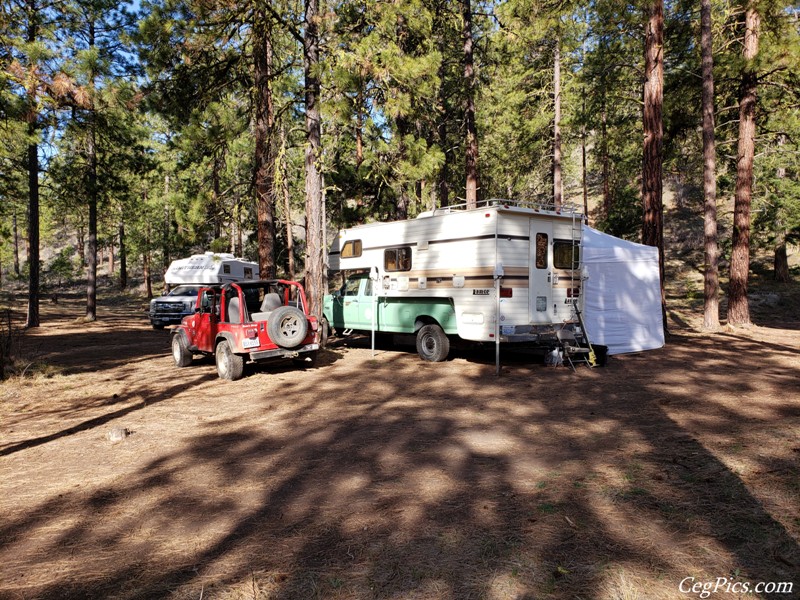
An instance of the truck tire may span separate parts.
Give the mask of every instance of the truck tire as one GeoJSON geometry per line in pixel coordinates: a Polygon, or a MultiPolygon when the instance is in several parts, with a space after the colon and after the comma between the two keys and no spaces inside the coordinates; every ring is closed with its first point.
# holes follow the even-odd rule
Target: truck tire
{"type": "Polygon", "coordinates": [[[416,345],[419,356],[425,361],[434,362],[440,362],[446,360],[449,353],[449,340],[440,326],[435,324],[429,324],[421,327],[417,333],[416,340],[416,345]]]}
{"type": "Polygon", "coordinates": [[[307,335],[308,329],[308,322],[304,313],[296,307],[290,306],[282,306],[271,312],[267,325],[267,332],[272,342],[283,348],[290,349],[294,348],[300,345],[307,335]]]}
{"type": "Polygon", "coordinates": [[[230,343],[226,340],[221,340],[216,347],[215,357],[218,374],[220,378],[234,381],[242,378],[244,367],[244,361],[243,357],[234,353],[231,348],[230,343]]]}
{"type": "Polygon", "coordinates": [[[176,333],[172,338],[172,352],[175,363],[177,367],[186,367],[192,364],[193,358],[193,354],[188,348],[185,336],[181,333],[176,333]]]}

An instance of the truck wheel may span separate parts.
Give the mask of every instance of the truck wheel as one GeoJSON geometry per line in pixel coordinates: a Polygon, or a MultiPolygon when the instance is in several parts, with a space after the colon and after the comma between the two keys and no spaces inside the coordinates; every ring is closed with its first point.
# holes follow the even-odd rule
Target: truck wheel
{"type": "Polygon", "coordinates": [[[190,366],[194,357],[188,347],[185,336],[181,333],[178,333],[172,336],[172,352],[175,363],[177,367],[185,367],[190,366]]]}
{"type": "Polygon", "coordinates": [[[289,349],[299,346],[306,336],[308,331],[308,322],[303,312],[297,308],[292,306],[282,306],[271,312],[267,325],[267,332],[272,342],[281,347],[289,349]]]}
{"type": "Polygon", "coordinates": [[[231,348],[228,340],[221,340],[217,346],[215,356],[217,369],[219,377],[225,379],[233,381],[240,379],[243,375],[244,363],[243,357],[234,353],[231,348]]]}
{"type": "Polygon", "coordinates": [[[417,334],[416,341],[417,350],[421,358],[426,361],[433,362],[440,362],[445,360],[449,353],[449,340],[440,326],[435,324],[429,324],[421,327],[417,334]]]}

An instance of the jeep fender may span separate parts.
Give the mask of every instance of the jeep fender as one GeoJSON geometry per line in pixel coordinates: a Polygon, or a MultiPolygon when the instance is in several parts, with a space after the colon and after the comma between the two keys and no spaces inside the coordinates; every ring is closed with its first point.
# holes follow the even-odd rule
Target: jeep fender
{"type": "Polygon", "coordinates": [[[228,341],[230,346],[232,350],[236,350],[238,347],[234,336],[229,332],[221,332],[217,334],[214,345],[215,351],[218,344],[223,340],[228,341]]]}

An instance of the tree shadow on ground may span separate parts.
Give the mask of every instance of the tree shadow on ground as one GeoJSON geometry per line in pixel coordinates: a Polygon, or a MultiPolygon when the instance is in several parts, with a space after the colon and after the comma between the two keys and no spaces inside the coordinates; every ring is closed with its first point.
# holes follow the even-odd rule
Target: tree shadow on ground
{"type": "MultiPolygon", "coordinates": [[[[721,456],[725,444],[750,431],[782,423],[783,442],[754,455],[759,469],[783,469],[788,481],[800,474],[789,434],[800,422],[800,379],[750,339],[677,337],[667,350],[612,360],[607,368],[577,371],[513,363],[496,379],[491,366],[462,361],[431,365],[410,354],[390,353],[343,378],[325,366],[284,388],[262,392],[242,416],[202,424],[183,446],[146,462],[111,488],[60,493],[2,520],[0,539],[6,574],[0,595],[18,593],[39,598],[205,598],[242,588],[253,598],[608,598],[634,594],[657,598],[679,597],[678,585],[688,575],[704,582],[724,575],[750,581],[793,581],[800,563],[798,540],[721,456]],[[26,580],[25,570],[34,567],[47,557],[47,574],[26,580]],[[743,399],[740,403],[711,400],[719,395],[743,399]],[[763,404],[747,401],[760,395],[771,398],[763,404]]],[[[778,343],[772,352],[796,352],[778,343]]]]}

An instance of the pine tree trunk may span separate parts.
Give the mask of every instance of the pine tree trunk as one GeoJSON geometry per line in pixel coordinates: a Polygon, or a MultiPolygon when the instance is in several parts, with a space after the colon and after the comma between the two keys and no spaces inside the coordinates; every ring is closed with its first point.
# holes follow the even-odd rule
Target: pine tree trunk
{"type": "Polygon", "coordinates": [[[320,110],[320,82],[318,73],[319,57],[319,7],[318,0],[305,0],[304,61],[305,87],[306,129],[305,165],[306,229],[305,285],[311,313],[321,318],[326,282],[325,213],[322,178],[319,162],[322,156],[320,110]]]}
{"type": "Polygon", "coordinates": [[[663,129],[662,113],[663,105],[663,28],[664,24],[663,7],[663,0],[653,0],[649,7],[648,20],[645,34],[645,70],[643,119],[644,139],[642,183],[643,215],[642,243],[657,247],[659,251],[659,266],[661,285],[662,312],[664,316],[664,327],[666,332],[666,308],[664,282],[663,209],[662,202],[662,175],[663,129]]]}
{"type": "Polygon", "coordinates": [[[118,229],[119,243],[120,280],[120,289],[124,290],[127,289],[128,284],[127,263],[127,252],[126,243],[124,222],[120,221],[118,229]]]}
{"type": "MultiPolygon", "coordinates": [[[[164,220],[163,239],[162,262],[164,274],[166,274],[171,261],[170,251],[171,235],[171,219],[169,202],[167,201],[164,206],[164,220]]],[[[169,174],[165,174],[164,181],[164,194],[165,198],[169,198],[171,181],[169,174]]]]}
{"type": "Polygon", "coordinates": [[[152,285],[151,260],[149,250],[146,250],[143,254],[142,258],[143,262],[143,276],[144,280],[146,297],[148,301],[153,298],[152,285]]]}
{"type": "Polygon", "coordinates": [[[467,208],[473,208],[477,207],[478,191],[478,146],[477,129],[475,116],[476,110],[475,104],[476,80],[474,69],[472,19],[470,0],[462,0],[464,77],[466,94],[465,103],[466,153],[465,167],[466,175],[466,200],[467,208]]]}
{"type": "Polygon", "coordinates": [[[601,113],[601,151],[602,173],[603,182],[602,186],[603,192],[603,210],[606,217],[610,215],[612,208],[612,200],[610,186],[610,159],[608,149],[607,116],[606,98],[604,89],[603,94],[603,103],[601,113]]]}
{"type": "MultiPolygon", "coordinates": [[[[784,228],[782,218],[778,217],[775,223],[775,227],[777,231],[773,265],[774,269],[774,280],[783,283],[788,283],[792,280],[789,268],[786,237],[787,233],[784,228]]],[[[782,166],[776,169],[776,179],[786,179],[786,168],[782,166]]],[[[778,146],[785,146],[787,139],[786,134],[781,134],[778,139],[778,146]]]]}
{"type": "Polygon", "coordinates": [[[13,239],[13,262],[14,274],[18,279],[20,276],[19,243],[19,236],[17,218],[17,208],[15,204],[13,211],[12,219],[13,239]]]}
{"type": "Polygon", "coordinates": [[[288,276],[290,280],[294,280],[296,273],[294,250],[293,223],[291,210],[290,193],[288,177],[288,168],[286,158],[286,138],[285,129],[281,126],[281,147],[280,160],[281,184],[283,196],[285,223],[286,221],[286,242],[287,256],[288,276]]]}
{"type": "Polygon", "coordinates": [[[737,175],[736,179],[730,279],[728,294],[728,324],[736,326],[749,326],[751,322],[747,293],[748,288],[750,240],[750,218],[755,146],[755,118],[757,83],[757,75],[754,69],[753,61],[758,54],[759,42],[760,16],[755,7],[751,5],[747,9],[745,18],[744,65],[740,87],[739,120],[739,134],[737,158],[737,175]]]}
{"type": "Polygon", "coordinates": [[[98,250],[97,244],[98,228],[97,154],[96,147],[96,121],[94,109],[93,87],[90,83],[91,102],[88,112],[87,169],[87,193],[89,206],[88,235],[87,302],[85,320],[94,321],[97,317],[97,284],[98,250]]]}
{"type": "Polygon", "coordinates": [[[275,258],[275,225],[274,220],[275,202],[273,134],[275,121],[273,99],[271,91],[272,64],[272,35],[270,19],[262,14],[257,20],[254,30],[254,71],[256,102],[255,137],[255,177],[259,271],[262,278],[274,278],[276,273],[275,258]]]}
{"type": "Polygon", "coordinates": [[[560,210],[563,204],[562,191],[561,123],[561,68],[560,45],[560,36],[556,35],[554,55],[554,127],[553,150],[553,184],[554,206],[556,210],[560,210]]]}
{"type": "Polygon", "coordinates": [[[787,247],[785,236],[782,235],[774,250],[774,259],[773,263],[774,269],[774,280],[783,283],[788,283],[791,281],[791,277],[789,269],[787,247]]]}
{"type": "MultiPolygon", "coordinates": [[[[28,190],[29,194],[28,213],[28,243],[27,256],[29,272],[28,303],[27,309],[26,328],[36,327],[40,326],[39,300],[40,293],[39,238],[39,177],[38,144],[34,142],[27,146],[28,190]]],[[[26,91],[28,134],[31,140],[36,139],[38,126],[37,95],[35,82],[31,81],[26,91]]],[[[28,24],[27,41],[32,44],[36,42],[38,34],[38,13],[35,0],[28,0],[26,4],[28,24]]]]}
{"type": "Polygon", "coordinates": [[[703,175],[704,179],[704,250],[705,258],[704,281],[704,312],[703,329],[712,330],[719,328],[719,284],[718,265],[719,257],[717,223],[714,98],[712,23],[711,0],[701,0],[701,45],[703,86],[702,91],[702,130],[704,165],[703,175]]]}
{"type": "Polygon", "coordinates": [[[583,203],[583,209],[586,222],[588,225],[588,217],[589,213],[588,198],[587,164],[587,152],[586,146],[587,138],[585,118],[586,118],[585,91],[583,92],[582,113],[581,137],[582,181],[583,203]]]}

